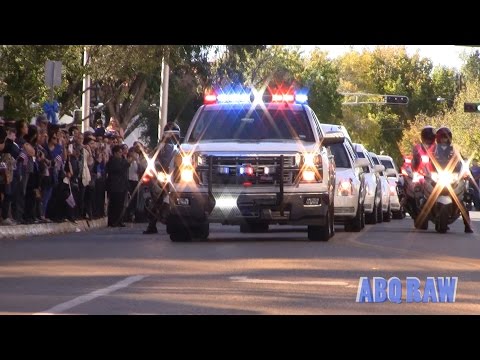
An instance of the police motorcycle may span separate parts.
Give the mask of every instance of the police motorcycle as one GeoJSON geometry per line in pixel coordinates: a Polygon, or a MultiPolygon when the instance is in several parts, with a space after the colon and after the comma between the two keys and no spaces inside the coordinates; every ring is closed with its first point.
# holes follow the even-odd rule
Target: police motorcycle
{"type": "MultiPolygon", "coordinates": [[[[419,206],[422,213],[416,220],[416,227],[424,230],[428,229],[428,222],[431,221],[435,224],[435,230],[440,233],[446,233],[449,228],[448,225],[454,222],[462,215],[459,207],[456,201],[464,201],[464,195],[466,190],[467,182],[464,175],[468,173],[468,169],[462,161],[455,162],[451,157],[440,156],[436,150],[432,160],[434,166],[432,170],[425,166],[425,175],[423,185],[423,197],[420,198],[419,206]]],[[[422,159],[422,164],[426,164],[426,159],[422,159]]]]}
{"type": "Polygon", "coordinates": [[[164,138],[155,151],[152,157],[146,159],[147,163],[146,169],[142,177],[140,189],[142,195],[145,202],[145,211],[149,220],[153,217],[155,220],[165,224],[168,216],[169,207],[168,204],[168,196],[170,177],[169,169],[172,161],[179,152],[179,130],[168,131],[168,130],[164,132],[164,138]],[[171,141],[167,139],[172,139],[171,141]]]}

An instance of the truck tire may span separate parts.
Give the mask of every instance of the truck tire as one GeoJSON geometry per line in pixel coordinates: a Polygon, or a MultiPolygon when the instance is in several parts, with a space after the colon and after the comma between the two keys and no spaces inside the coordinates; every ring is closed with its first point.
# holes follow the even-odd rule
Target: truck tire
{"type": "Polygon", "coordinates": [[[309,225],[308,228],[308,239],[311,241],[327,241],[329,240],[331,236],[330,227],[330,214],[328,211],[326,215],[327,216],[326,223],[326,225],[322,226],[315,226],[309,225]]]}
{"type": "Polygon", "coordinates": [[[192,240],[192,234],[189,228],[181,223],[176,217],[168,217],[166,225],[166,230],[169,235],[172,242],[188,242],[192,240]]]}
{"type": "Polygon", "coordinates": [[[374,202],[373,210],[371,214],[366,214],[366,224],[376,224],[377,222],[377,216],[378,212],[375,204],[374,202]]]}
{"type": "Polygon", "coordinates": [[[202,240],[207,240],[209,235],[209,223],[205,223],[200,225],[190,227],[190,230],[194,239],[195,238],[202,240]]]}
{"type": "Polygon", "coordinates": [[[357,232],[361,231],[362,227],[362,216],[364,219],[364,213],[360,204],[358,204],[356,216],[354,218],[344,225],[344,230],[347,232],[357,232]]]}

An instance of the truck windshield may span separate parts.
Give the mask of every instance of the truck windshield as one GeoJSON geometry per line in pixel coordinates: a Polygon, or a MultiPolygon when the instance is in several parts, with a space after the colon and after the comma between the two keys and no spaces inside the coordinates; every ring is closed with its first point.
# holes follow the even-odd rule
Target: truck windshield
{"type": "Polygon", "coordinates": [[[383,166],[384,165],[386,169],[390,169],[388,168],[394,169],[394,167],[391,161],[389,160],[383,160],[382,158],[381,162],[383,166]]]}
{"type": "Polygon", "coordinates": [[[334,156],[334,160],[337,168],[351,168],[351,165],[345,148],[343,144],[334,144],[330,146],[329,146],[331,151],[334,156]]]}
{"type": "Polygon", "coordinates": [[[233,107],[205,109],[198,118],[189,138],[188,142],[211,141],[251,141],[270,140],[274,141],[297,140],[308,142],[315,142],[315,138],[305,111],[304,110],[282,109],[268,109],[245,107],[233,107]]]}

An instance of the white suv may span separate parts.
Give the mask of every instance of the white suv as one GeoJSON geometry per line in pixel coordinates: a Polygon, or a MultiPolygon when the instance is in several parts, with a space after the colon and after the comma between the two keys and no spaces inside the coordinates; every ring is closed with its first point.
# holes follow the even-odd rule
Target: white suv
{"type": "Polygon", "coordinates": [[[230,94],[219,92],[205,96],[206,104],[200,107],[194,116],[180,149],[181,154],[175,158],[169,189],[170,214],[167,219],[167,230],[172,241],[188,241],[193,237],[205,239],[209,236],[209,223],[220,223],[226,225],[240,225],[242,232],[267,232],[269,224],[307,225],[309,240],[326,241],[334,234],[334,207],[335,165],[330,152],[326,146],[344,142],[344,136],[340,133],[325,135],[314,112],[305,102],[306,96],[290,94],[272,94],[265,96],[247,92],[230,94]]]}
{"type": "Polygon", "coordinates": [[[365,174],[366,190],[365,204],[366,224],[375,224],[383,221],[382,198],[382,187],[380,178],[378,173],[384,169],[384,168],[379,165],[375,165],[369,153],[362,144],[354,143],[354,149],[358,157],[367,159],[369,164],[362,168],[365,174]]]}
{"type": "Polygon", "coordinates": [[[383,170],[379,172],[379,176],[382,186],[382,205],[383,221],[387,222],[391,221],[392,217],[391,202],[391,197],[390,186],[387,177],[385,173],[385,167],[380,161],[378,157],[375,153],[371,152],[370,151],[370,155],[375,165],[380,165],[383,170]]]}
{"type": "Polygon", "coordinates": [[[334,157],[336,169],[335,198],[335,223],[344,224],[345,231],[360,231],[365,225],[364,203],[366,194],[365,189],[365,181],[362,167],[370,165],[367,159],[358,158],[354,150],[348,133],[344,127],[342,130],[340,125],[330,124],[322,124],[322,130],[326,133],[340,131],[345,135],[344,143],[331,145],[329,147],[334,157]]]}
{"type": "Polygon", "coordinates": [[[399,173],[397,168],[391,156],[384,155],[378,155],[378,157],[381,162],[385,167],[385,174],[386,174],[390,189],[390,199],[392,214],[393,219],[403,219],[405,216],[405,210],[401,204],[398,194],[398,186],[400,179],[399,173]]]}

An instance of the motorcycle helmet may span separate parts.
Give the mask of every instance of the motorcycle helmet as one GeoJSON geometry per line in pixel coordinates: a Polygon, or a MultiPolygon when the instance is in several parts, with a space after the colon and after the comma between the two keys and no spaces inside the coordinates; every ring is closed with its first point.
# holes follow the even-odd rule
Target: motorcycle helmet
{"type": "Polygon", "coordinates": [[[176,138],[177,140],[180,139],[180,127],[175,122],[171,121],[169,121],[163,130],[163,137],[166,138],[171,139],[176,138]]]}
{"type": "Polygon", "coordinates": [[[450,129],[446,127],[442,127],[438,129],[437,129],[435,137],[436,137],[436,141],[438,144],[442,144],[451,145],[452,139],[452,133],[450,129]],[[443,141],[443,139],[447,139],[447,141],[443,141]]]}
{"type": "Polygon", "coordinates": [[[436,138],[436,134],[435,129],[431,126],[425,126],[421,131],[421,139],[422,143],[427,144],[425,145],[430,145],[434,143],[436,138]]]}

